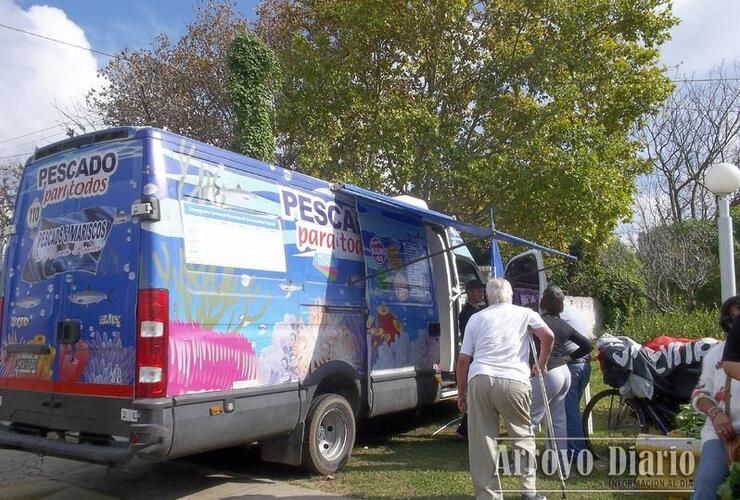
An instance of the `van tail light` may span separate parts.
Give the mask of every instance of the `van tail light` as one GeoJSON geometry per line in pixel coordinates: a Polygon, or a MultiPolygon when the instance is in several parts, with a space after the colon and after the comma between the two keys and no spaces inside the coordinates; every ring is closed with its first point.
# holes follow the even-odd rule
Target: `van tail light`
{"type": "Polygon", "coordinates": [[[166,396],[168,352],[168,328],[169,324],[168,311],[169,304],[168,289],[143,289],[138,292],[137,311],[136,371],[135,392],[135,398],[153,398],[166,396]]]}

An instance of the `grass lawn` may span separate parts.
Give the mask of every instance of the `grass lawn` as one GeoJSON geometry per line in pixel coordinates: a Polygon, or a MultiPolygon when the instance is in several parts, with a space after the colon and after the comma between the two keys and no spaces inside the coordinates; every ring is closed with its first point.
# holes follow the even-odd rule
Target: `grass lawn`
{"type": "MultiPolygon", "coordinates": [[[[344,470],[331,479],[320,477],[311,477],[294,480],[296,484],[338,494],[362,498],[436,498],[443,499],[470,498],[472,491],[468,468],[467,444],[454,438],[455,424],[435,436],[431,435],[443,425],[458,416],[454,401],[446,401],[417,412],[406,412],[377,418],[360,423],[353,456],[344,470]]],[[[580,476],[574,469],[566,483],[568,498],[611,499],[622,498],[628,491],[616,493],[600,492],[577,492],[577,490],[609,490],[607,470],[595,470],[587,477],[580,476]]],[[[537,489],[552,499],[560,498],[558,476],[544,477],[538,470],[537,489]]],[[[595,395],[604,388],[597,362],[594,362],[591,380],[591,394],[595,395]]],[[[514,476],[502,476],[503,489],[516,489],[519,483],[514,476]]],[[[657,498],[657,494],[641,494],[632,493],[629,498],[657,498]]],[[[635,486],[613,485],[610,489],[629,490],[635,486]]],[[[511,498],[519,498],[519,494],[510,494],[511,498]]]]}

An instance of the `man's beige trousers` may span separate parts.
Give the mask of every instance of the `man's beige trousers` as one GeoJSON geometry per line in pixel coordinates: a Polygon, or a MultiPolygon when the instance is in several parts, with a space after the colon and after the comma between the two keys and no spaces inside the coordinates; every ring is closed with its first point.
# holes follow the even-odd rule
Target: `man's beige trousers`
{"type": "Polygon", "coordinates": [[[476,375],[469,382],[467,392],[469,459],[474,493],[477,500],[503,499],[498,472],[499,448],[497,442],[499,431],[499,418],[503,419],[504,427],[510,439],[502,442],[519,457],[514,461],[521,465],[519,479],[521,494],[532,494],[536,493],[535,478],[535,443],[530,421],[531,388],[530,384],[504,378],[493,377],[485,375],[476,375]]]}

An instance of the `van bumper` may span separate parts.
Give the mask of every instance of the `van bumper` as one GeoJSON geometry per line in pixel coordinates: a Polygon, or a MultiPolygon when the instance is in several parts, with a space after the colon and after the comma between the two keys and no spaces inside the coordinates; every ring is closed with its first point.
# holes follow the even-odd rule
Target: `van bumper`
{"type": "Polygon", "coordinates": [[[112,465],[128,461],[132,457],[129,443],[117,443],[105,446],[92,444],[69,442],[63,439],[52,439],[44,436],[19,432],[5,424],[0,424],[0,448],[13,449],[94,463],[112,465]]]}

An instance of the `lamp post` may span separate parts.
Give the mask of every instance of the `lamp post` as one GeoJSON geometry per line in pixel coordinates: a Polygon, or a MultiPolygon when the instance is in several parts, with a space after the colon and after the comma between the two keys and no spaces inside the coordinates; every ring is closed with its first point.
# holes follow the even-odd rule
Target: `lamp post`
{"type": "Polygon", "coordinates": [[[734,246],[732,224],[729,208],[730,199],[734,193],[740,186],[740,169],[731,163],[717,163],[709,167],[705,173],[704,186],[717,196],[719,211],[718,222],[719,244],[721,291],[723,301],[735,295],[734,246]]]}

